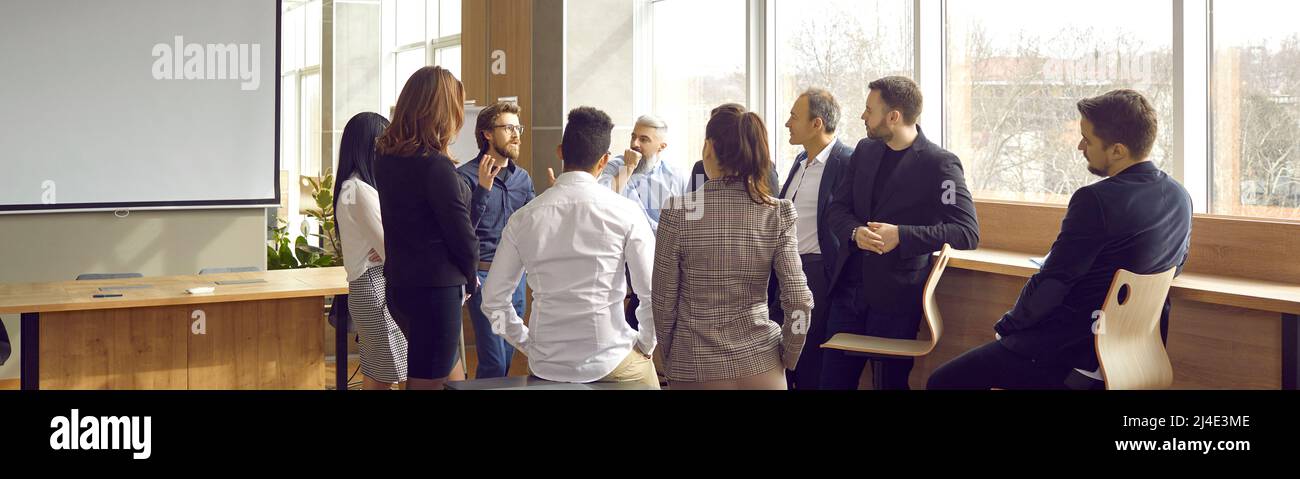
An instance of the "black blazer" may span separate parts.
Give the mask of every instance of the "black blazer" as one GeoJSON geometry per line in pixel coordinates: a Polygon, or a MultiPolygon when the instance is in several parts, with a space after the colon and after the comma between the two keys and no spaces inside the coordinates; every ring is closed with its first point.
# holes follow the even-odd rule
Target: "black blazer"
{"type": "MultiPolygon", "coordinates": [[[[1004,346],[1023,355],[1064,361],[1066,365],[1090,371],[1097,369],[1092,328],[1093,312],[1101,308],[1117,270],[1123,269],[1139,274],[1161,273],[1177,266],[1179,274],[1188,256],[1192,216],[1191,197],[1179,183],[1148,161],[1131,166],[1116,176],[1079,189],[1072,197],[1058,236],[1042,269],[1028,280],[1014,306],[995,326],[1004,346]]],[[[1168,301],[1166,297],[1165,317],[1162,321],[1162,333],[1167,326],[1168,301]]]]}
{"type": "MultiPolygon", "coordinates": [[[[694,192],[699,190],[708,179],[706,171],[704,167],[703,160],[699,160],[694,164],[691,175],[688,187],[688,192],[694,192]]],[[[770,168],[768,176],[768,185],[771,192],[775,194],[779,185],[778,176],[774,168],[770,168]]]]}
{"type": "Polygon", "coordinates": [[[471,223],[469,205],[470,193],[457,174],[454,163],[444,154],[433,152],[416,157],[380,156],[375,165],[376,188],[379,194],[386,253],[384,272],[388,286],[405,287],[443,287],[465,285],[470,293],[475,289],[478,260],[478,240],[471,223]]]}
{"type": "MultiPolygon", "coordinates": [[[[832,232],[829,221],[829,205],[835,189],[838,185],[844,170],[853,157],[854,149],[837,140],[830,145],[832,149],[822,173],[819,188],[817,204],[817,214],[818,242],[823,258],[830,260],[837,258],[837,252],[840,242],[840,238],[832,232]]],[[[784,198],[793,180],[798,174],[807,158],[807,152],[804,152],[796,159],[778,196],[784,198]]],[[[828,277],[831,272],[832,261],[825,261],[828,277]]]]}
{"type": "MultiPolygon", "coordinates": [[[[957,249],[966,250],[977,248],[979,238],[979,228],[973,201],[965,184],[962,164],[955,155],[933,144],[921,132],[885,184],[880,204],[872,204],[877,172],[887,144],[866,138],[858,144],[828,207],[830,229],[841,243],[830,279],[830,290],[834,292],[837,284],[850,274],[863,275],[862,289],[868,307],[881,312],[920,320],[923,285],[928,276],[931,255],[946,243],[957,249]],[[852,239],[852,231],[868,222],[882,222],[899,226],[899,246],[884,256],[860,250],[852,239]],[[854,252],[860,252],[861,263],[849,264],[854,252]]],[[[868,325],[867,335],[913,338],[917,330],[901,331],[897,325],[868,325]]]]}

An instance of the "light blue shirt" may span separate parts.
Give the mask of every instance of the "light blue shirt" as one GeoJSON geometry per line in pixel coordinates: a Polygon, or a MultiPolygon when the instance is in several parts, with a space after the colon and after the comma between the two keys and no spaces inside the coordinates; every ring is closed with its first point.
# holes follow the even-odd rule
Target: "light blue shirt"
{"type": "MultiPolygon", "coordinates": [[[[689,176],[671,166],[661,158],[656,158],[656,164],[650,166],[643,172],[632,174],[620,195],[637,203],[645,213],[653,232],[657,230],[661,210],[664,204],[671,198],[684,195],[689,187],[689,176]]],[[[598,180],[600,184],[608,188],[612,187],[613,182],[625,164],[622,155],[610,160],[598,180]]]]}

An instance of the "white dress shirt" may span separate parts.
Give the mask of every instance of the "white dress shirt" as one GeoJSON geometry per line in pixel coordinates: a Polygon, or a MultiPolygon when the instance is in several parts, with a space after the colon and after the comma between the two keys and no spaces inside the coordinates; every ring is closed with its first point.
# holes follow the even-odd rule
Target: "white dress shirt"
{"type": "Polygon", "coordinates": [[[528,357],[531,373],[546,380],[581,383],[594,381],[609,375],[630,353],[635,344],[644,354],[651,354],[656,344],[651,283],[655,237],[640,206],[597,182],[596,178],[586,172],[568,172],[558,177],[555,185],[510,216],[483,289],[482,312],[491,320],[495,332],[528,357]],[[517,316],[510,298],[525,270],[533,298],[528,326],[517,316]],[[635,314],[639,320],[639,333],[626,323],[622,304],[626,293],[625,269],[630,271],[632,285],[642,301],[635,314]]]}
{"type": "Polygon", "coordinates": [[[786,193],[785,199],[793,201],[797,215],[796,225],[799,254],[821,254],[818,238],[817,218],[818,208],[818,200],[823,172],[832,150],[837,143],[834,139],[815,158],[807,159],[800,168],[786,193]]]}
{"type": "Polygon", "coordinates": [[[376,189],[362,181],[354,174],[341,185],[335,214],[342,244],[342,254],[348,282],[354,281],[370,268],[383,265],[382,258],[386,257],[384,246],[384,232],[382,224],[379,198],[376,189]],[[370,261],[369,254],[373,249],[382,259],[378,262],[370,261]]]}

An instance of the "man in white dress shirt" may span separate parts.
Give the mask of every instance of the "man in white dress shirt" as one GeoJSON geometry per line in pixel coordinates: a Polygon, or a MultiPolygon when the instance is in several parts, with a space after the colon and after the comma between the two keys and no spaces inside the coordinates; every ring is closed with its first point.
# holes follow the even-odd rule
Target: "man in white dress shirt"
{"type": "Polygon", "coordinates": [[[640,206],[596,181],[608,163],[613,123],[607,114],[586,106],[570,112],[558,154],[564,163],[564,173],[557,178],[555,185],[509,217],[483,289],[482,310],[492,323],[495,332],[528,357],[531,374],[546,380],[577,383],[596,382],[637,382],[656,390],[659,386],[651,356],[656,343],[652,311],[651,283],[655,236],[640,206]],[[509,297],[525,272],[534,298],[528,326],[516,313],[509,297]],[[640,326],[638,331],[627,324],[622,306],[626,290],[625,269],[635,289],[644,299],[636,312],[640,326]]]}
{"type": "MultiPolygon", "coordinates": [[[[796,99],[786,123],[790,145],[802,146],[778,196],[793,202],[797,213],[798,248],[808,285],[814,296],[814,308],[806,344],[820,344],[826,340],[825,332],[830,303],[828,294],[829,268],[837,254],[838,240],[830,230],[827,214],[833,191],[855,150],[836,139],[836,133],[840,118],[840,106],[829,91],[811,87],[796,99]]],[[[819,389],[822,353],[821,348],[811,347],[805,349],[793,374],[787,374],[791,389],[819,389]]],[[[776,283],[774,278],[769,288],[770,309],[775,320],[783,321],[780,306],[776,301],[776,283]]]]}

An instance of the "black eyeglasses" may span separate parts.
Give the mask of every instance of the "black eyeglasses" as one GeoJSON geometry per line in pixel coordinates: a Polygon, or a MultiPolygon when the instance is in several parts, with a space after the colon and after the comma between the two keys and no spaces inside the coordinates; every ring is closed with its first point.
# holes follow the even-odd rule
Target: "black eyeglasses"
{"type": "Polygon", "coordinates": [[[524,134],[524,125],[497,125],[492,127],[493,129],[504,128],[508,132],[515,134],[517,136],[522,137],[524,134]]]}

